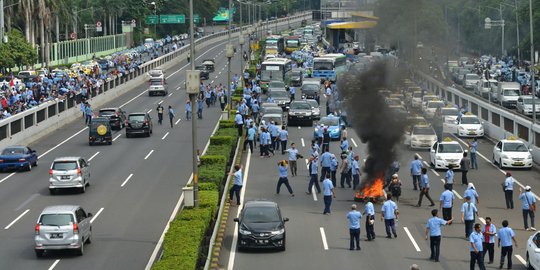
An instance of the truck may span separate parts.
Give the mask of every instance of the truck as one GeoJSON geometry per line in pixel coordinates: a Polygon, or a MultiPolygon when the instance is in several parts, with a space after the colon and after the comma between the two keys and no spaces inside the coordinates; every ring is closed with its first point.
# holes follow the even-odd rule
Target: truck
{"type": "Polygon", "coordinates": [[[520,95],[520,84],[516,82],[498,82],[497,100],[501,106],[508,108],[515,108],[516,106],[517,101],[520,95]]]}

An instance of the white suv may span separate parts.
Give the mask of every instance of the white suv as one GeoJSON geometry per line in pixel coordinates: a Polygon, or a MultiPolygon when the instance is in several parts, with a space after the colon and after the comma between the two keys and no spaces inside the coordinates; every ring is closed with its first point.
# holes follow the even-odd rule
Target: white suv
{"type": "Polygon", "coordinates": [[[90,185],[90,176],[89,165],[91,164],[81,157],[62,157],[54,159],[49,171],[50,176],[49,183],[49,190],[52,196],[58,189],[73,188],[78,188],[81,193],[85,193],[86,187],[90,185]]]}

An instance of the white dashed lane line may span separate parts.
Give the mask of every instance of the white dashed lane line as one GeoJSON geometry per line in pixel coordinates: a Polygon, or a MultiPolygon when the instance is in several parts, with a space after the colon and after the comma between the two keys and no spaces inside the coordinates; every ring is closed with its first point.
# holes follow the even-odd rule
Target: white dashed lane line
{"type": "Polygon", "coordinates": [[[11,177],[16,174],[15,172],[13,173],[11,173],[2,179],[0,180],[0,184],[1,183],[10,178],[11,177]]]}
{"type": "Polygon", "coordinates": [[[127,183],[133,176],[133,174],[130,174],[121,185],[121,187],[124,187],[127,183]]]}
{"type": "Polygon", "coordinates": [[[100,208],[100,210],[98,210],[98,212],[94,215],[90,221],[90,223],[93,223],[102,212],[104,209],[105,208],[100,208]]]}
{"type": "Polygon", "coordinates": [[[305,143],[304,138],[301,138],[301,141],[302,147],[305,147],[305,143]]]}
{"type": "Polygon", "coordinates": [[[11,227],[19,220],[30,211],[30,209],[26,209],[25,211],[16,218],[3,229],[7,230],[11,227]]]}
{"type": "Polygon", "coordinates": [[[328,247],[325,231],[323,227],[320,227],[320,232],[323,245],[323,249],[326,250],[330,249],[328,247]]]}
{"type": "Polygon", "coordinates": [[[421,250],[407,227],[403,227],[403,228],[405,231],[408,237],[412,243],[415,248],[417,252],[421,252],[421,250]]]}
{"type": "Polygon", "coordinates": [[[154,151],[155,150],[152,150],[145,156],[144,160],[147,160],[154,151]]]}
{"type": "Polygon", "coordinates": [[[169,132],[167,132],[162,138],[163,141],[169,134],[169,132]]]}
{"type": "Polygon", "coordinates": [[[181,120],[182,119],[178,119],[175,123],[176,126],[181,120]]]}
{"type": "Polygon", "coordinates": [[[121,137],[122,134],[118,134],[114,139],[113,137],[113,143],[115,141],[120,137],[121,137]]]}
{"type": "Polygon", "coordinates": [[[55,260],[53,264],[47,269],[49,270],[53,270],[60,261],[60,259],[56,259],[58,260],[55,260]]]}
{"type": "Polygon", "coordinates": [[[100,152],[99,151],[97,152],[88,159],[88,161],[90,161],[97,156],[100,152]]]}
{"type": "Polygon", "coordinates": [[[149,113],[153,110],[151,109],[146,112],[149,113]]]}
{"type": "Polygon", "coordinates": [[[351,138],[351,141],[355,147],[358,147],[357,143],[355,142],[354,138],[351,138]]]}

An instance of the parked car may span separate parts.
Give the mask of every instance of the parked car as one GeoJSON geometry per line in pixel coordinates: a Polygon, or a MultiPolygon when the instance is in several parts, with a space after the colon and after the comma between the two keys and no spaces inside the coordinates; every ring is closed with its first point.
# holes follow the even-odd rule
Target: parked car
{"type": "Polygon", "coordinates": [[[238,218],[233,219],[238,223],[238,249],[241,250],[248,248],[272,248],[279,249],[284,251],[286,248],[286,239],[285,222],[290,220],[287,218],[283,218],[279,207],[275,202],[260,200],[262,201],[250,201],[246,202],[238,218]]]}
{"type": "MultiPolygon", "coordinates": [[[[533,99],[532,95],[527,95],[529,96],[520,96],[517,101],[516,106],[516,110],[522,114],[529,116],[533,115],[533,99]]],[[[534,99],[536,115],[540,113],[540,99],[535,97],[534,99]]]]}
{"type": "Polygon", "coordinates": [[[122,129],[125,125],[126,116],[124,111],[120,108],[104,108],[99,110],[99,117],[104,117],[109,119],[110,123],[112,129],[116,129],[118,130],[122,129]]]}
{"type": "Polygon", "coordinates": [[[84,245],[92,243],[92,227],[91,220],[92,214],[87,212],[81,207],[77,205],[58,205],[56,206],[49,206],[44,209],[39,216],[35,226],[35,243],[34,247],[36,256],[40,258],[49,250],[73,250],[81,257],[84,253],[84,245]]]}
{"type": "Polygon", "coordinates": [[[13,170],[17,170],[21,169],[30,171],[32,168],[32,166],[38,166],[38,157],[36,151],[31,149],[26,146],[10,146],[2,150],[0,154],[0,171],[13,170]]]}
{"type": "Polygon", "coordinates": [[[150,137],[153,132],[153,125],[152,120],[149,114],[145,112],[134,112],[129,114],[125,122],[126,124],[126,137],[131,137],[132,135],[141,134],[145,135],[146,137],[150,137]]]}
{"type": "Polygon", "coordinates": [[[539,270],[540,268],[540,232],[536,232],[531,236],[529,237],[527,241],[526,252],[526,268],[528,269],[539,270]]]}
{"type": "Polygon", "coordinates": [[[533,164],[533,158],[530,150],[525,143],[513,137],[509,137],[511,138],[501,140],[494,146],[492,160],[493,164],[497,164],[501,168],[532,168],[533,164]]]}
{"type": "Polygon", "coordinates": [[[66,189],[77,188],[82,193],[86,192],[86,187],[90,185],[90,173],[89,169],[90,163],[81,157],[60,157],[55,159],[51,165],[49,172],[50,176],[49,181],[49,190],[51,195],[55,194],[58,189],[66,189]]]}

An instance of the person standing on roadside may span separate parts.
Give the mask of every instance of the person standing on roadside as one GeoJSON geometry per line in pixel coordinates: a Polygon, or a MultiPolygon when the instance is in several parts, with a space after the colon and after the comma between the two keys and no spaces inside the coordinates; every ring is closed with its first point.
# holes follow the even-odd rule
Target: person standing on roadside
{"type": "Polygon", "coordinates": [[[168,108],[168,114],[170,122],[170,127],[173,128],[173,120],[175,116],[174,109],[173,111],[172,106],[169,105],[168,108]]]}
{"type": "Polygon", "coordinates": [[[480,204],[479,203],[479,196],[477,192],[473,183],[468,183],[468,186],[464,193],[463,197],[467,197],[467,196],[471,198],[471,202],[476,205],[480,204]]]}
{"type": "Polygon", "coordinates": [[[91,105],[88,103],[86,103],[85,108],[85,124],[86,124],[90,125],[92,120],[93,113],[92,112],[91,105]]]}
{"type": "Polygon", "coordinates": [[[239,111],[237,111],[235,117],[235,122],[237,129],[239,138],[240,136],[241,138],[243,131],[243,125],[244,123],[243,118],[239,111]]]}
{"type": "Polygon", "coordinates": [[[391,232],[394,236],[394,238],[397,238],[396,227],[395,229],[395,224],[399,215],[398,208],[396,204],[392,200],[392,196],[391,194],[387,194],[387,199],[383,204],[381,210],[381,221],[383,221],[384,219],[387,237],[385,237],[391,239],[392,237],[391,232]]]}
{"type": "Polygon", "coordinates": [[[192,108],[190,100],[187,100],[186,103],[185,108],[186,120],[190,120],[191,118],[192,112],[192,108]]]}
{"type": "Polygon", "coordinates": [[[450,189],[449,184],[445,184],[445,191],[441,193],[439,208],[443,210],[442,211],[443,219],[447,221],[451,220],[453,218],[452,213],[453,204],[454,196],[453,192],[450,189]]]}
{"type": "Polygon", "coordinates": [[[375,212],[373,203],[374,199],[371,197],[367,197],[364,212],[365,217],[366,215],[366,220],[365,225],[366,229],[367,241],[371,241],[375,239],[376,236],[374,230],[375,212]]]}
{"type": "Polygon", "coordinates": [[[460,166],[462,174],[462,185],[467,185],[468,183],[468,181],[467,174],[470,168],[470,161],[468,157],[467,156],[467,152],[464,152],[460,164],[460,166]]]}
{"type": "Polygon", "coordinates": [[[536,207],[535,204],[535,196],[532,194],[530,185],[525,187],[525,193],[520,187],[520,194],[519,198],[522,204],[522,212],[523,216],[524,228],[528,231],[534,231],[536,230],[534,226],[535,226],[534,222],[535,212],[536,207]],[[528,217],[530,217],[531,221],[531,227],[528,227],[528,217]]]}
{"type": "Polygon", "coordinates": [[[445,176],[445,185],[449,185],[448,186],[451,192],[453,190],[454,176],[453,166],[451,163],[449,166],[448,164],[448,169],[445,176]]]}
{"type": "Polygon", "coordinates": [[[295,143],[291,143],[290,146],[290,148],[285,151],[288,153],[290,169],[291,169],[291,174],[293,177],[297,175],[297,162],[298,158],[303,158],[303,156],[299,154],[299,152],[297,148],[296,150],[295,143]]]}
{"type": "Polygon", "coordinates": [[[344,188],[344,184],[347,183],[348,187],[351,188],[351,181],[349,175],[349,170],[350,164],[349,166],[349,161],[346,154],[341,154],[341,157],[342,161],[340,166],[341,172],[340,184],[341,188],[344,188]]]}
{"type": "Polygon", "coordinates": [[[434,202],[431,197],[430,198],[429,191],[430,187],[429,180],[427,173],[427,168],[422,168],[421,171],[422,173],[420,185],[420,193],[418,202],[416,206],[416,207],[420,207],[422,203],[422,200],[424,196],[431,202],[430,207],[435,206],[434,202]]]}
{"type": "Polygon", "coordinates": [[[431,212],[432,216],[427,222],[426,226],[425,239],[430,239],[430,247],[431,253],[430,260],[437,262],[439,262],[440,249],[441,237],[441,227],[448,224],[448,225],[452,223],[452,219],[447,221],[438,217],[438,210],[434,208],[431,212]]]}
{"type": "Polygon", "coordinates": [[[276,194],[278,194],[279,196],[281,185],[284,184],[289,192],[293,197],[295,196],[293,191],[289,183],[287,176],[288,165],[286,160],[281,160],[283,161],[278,162],[278,165],[279,177],[276,189],[276,194]]]}
{"type": "Polygon", "coordinates": [[[490,254],[489,255],[489,260],[488,264],[492,264],[494,260],[494,246],[496,233],[497,231],[495,226],[491,222],[491,218],[486,216],[485,220],[486,224],[484,225],[483,226],[481,231],[484,237],[483,248],[484,254],[483,252],[484,262],[486,253],[490,254]]]}
{"type": "Polygon", "coordinates": [[[324,207],[323,213],[324,215],[329,214],[331,213],[330,206],[331,208],[332,198],[336,198],[335,197],[334,187],[330,178],[326,177],[323,181],[322,183],[323,191],[323,196],[325,208],[324,207]]]}
{"type": "Polygon", "coordinates": [[[422,163],[419,159],[417,154],[416,156],[415,154],[414,159],[411,163],[411,169],[410,167],[411,175],[413,180],[413,184],[414,190],[418,190],[418,185],[420,184],[421,172],[422,167],[422,163]]]}
{"type": "Polygon", "coordinates": [[[246,151],[246,147],[248,144],[250,148],[250,152],[253,154],[254,143],[256,131],[256,129],[253,124],[251,124],[248,129],[246,133],[243,149],[245,149],[242,151],[246,151]]]}
{"type": "Polygon", "coordinates": [[[307,194],[312,194],[312,190],[313,186],[314,185],[317,191],[317,193],[321,193],[321,190],[319,185],[318,174],[318,161],[317,157],[311,157],[310,168],[310,181],[308,185],[308,189],[307,194]]]}
{"type": "Polygon", "coordinates": [[[233,185],[230,190],[229,193],[229,202],[232,202],[233,197],[234,193],[236,195],[237,205],[240,205],[240,192],[243,185],[242,169],[243,165],[235,165],[234,168],[235,173],[231,173],[231,176],[233,176],[233,185]]]}
{"type": "Polygon", "coordinates": [[[330,177],[332,182],[335,188],[337,185],[337,181],[336,177],[337,169],[339,164],[337,160],[335,155],[332,152],[331,156],[330,173],[330,177]]]}
{"type": "Polygon", "coordinates": [[[505,194],[506,209],[512,209],[514,208],[513,195],[514,177],[513,179],[511,172],[507,172],[506,174],[506,178],[502,185],[503,185],[503,189],[505,194]]]}
{"type": "Polygon", "coordinates": [[[161,126],[162,125],[163,119],[164,108],[163,107],[161,104],[158,104],[158,106],[156,110],[158,115],[158,122],[161,126]]]}
{"type": "Polygon", "coordinates": [[[508,259],[507,264],[507,269],[512,269],[512,258],[513,248],[512,241],[517,249],[518,245],[515,239],[515,235],[514,231],[510,228],[507,220],[502,220],[502,228],[498,231],[497,235],[498,239],[498,246],[501,247],[501,256],[499,268],[502,269],[504,264],[505,259],[506,255],[508,259]]]}
{"type": "Polygon", "coordinates": [[[286,154],[285,153],[288,139],[288,132],[285,125],[283,125],[280,132],[279,133],[279,139],[281,143],[282,155],[286,154]]]}
{"type": "Polygon", "coordinates": [[[471,169],[475,169],[478,170],[477,153],[478,143],[477,138],[473,138],[473,141],[469,143],[470,155],[470,157],[471,169]]]}
{"type": "Polygon", "coordinates": [[[474,223],[474,228],[475,232],[471,233],[469,238],[470,246],[470,269],[473,270],[475,269],[475,266],[477,263],[480,270],[485,270],[485,267],[483,259],[483,247],[482,243],[484,242],[484,237],[482,233],[481,232],[481,225],[477,223],[475,225],[474,223]]]}
{"type": "Polygon", "coordinates": [[[353,189],[356,189],[360,182],[360,171],[359,160],[359,156],[357,155],[355,155],[352,163],[351,170],[352,177],[353,181],[353,189]]]}
{"type": "Polygon", "coordinates": [[[465,200],[466,201],[462,204],[461,211],[461,221],[464,222],[465,226],[465,237],[468,238],[473,230],[473,226],[475,218],[475,213],[477,216],[478,212],[477,209],[474,203],[471,202],[471,197],[467,196],[466,195],[465,200]]]}
{"type": "Polygon", "coordinates": [[[361,250],[360,245],[360,222],[362,215],[358,210],[357,212],[357,206],[358,205],[354,204],[351,207],[351,211],[348,212],[347,217],[349,225],[350,243],[350,250],[361,250]]]}

